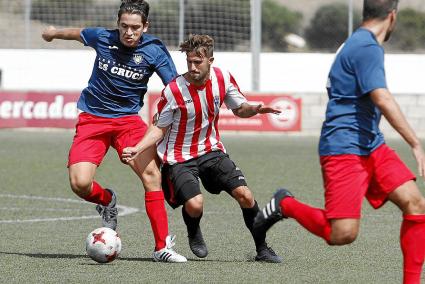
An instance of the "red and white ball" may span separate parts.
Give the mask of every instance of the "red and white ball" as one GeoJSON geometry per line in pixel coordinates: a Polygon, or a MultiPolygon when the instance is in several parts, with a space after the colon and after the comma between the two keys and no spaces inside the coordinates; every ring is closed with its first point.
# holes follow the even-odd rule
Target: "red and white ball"
{"type": "Polygon", "coordinates": [[[122,246],[121,244],[121,240],[117,232],[109,228],[102,227],[94,230],[87,236],[86,243],[86,251],[89,257],[95,261],[101,263],[105,263],[112,262],[120,254],[122,246]]]}

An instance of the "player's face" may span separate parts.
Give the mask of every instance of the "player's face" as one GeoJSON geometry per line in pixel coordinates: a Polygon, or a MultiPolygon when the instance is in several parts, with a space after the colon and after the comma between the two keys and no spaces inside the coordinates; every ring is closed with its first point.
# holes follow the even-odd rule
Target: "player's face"
{"type": "Polygon", "coordinates": [[[194,51],[192,52],[188,52],[187,55],[187,59],[188,75],[193,82],[195,83],[202,84],[206,82],[209,77],[210,71],[210,67],[214,59],[213,57],[208,57],[205,55],[199,55],[194,51]]]}
{"type": "Polygon", "coordinates": [[[118,22],[118,27],[120,36],[120,40],[122,44],[128,47],[136,47],[140,39],[144,32],[146,32],[148,27],[148,22],[143,26],[142,17],[138,14],[131,14],[125,13],[121,15],[121,16],[118,22]]]}

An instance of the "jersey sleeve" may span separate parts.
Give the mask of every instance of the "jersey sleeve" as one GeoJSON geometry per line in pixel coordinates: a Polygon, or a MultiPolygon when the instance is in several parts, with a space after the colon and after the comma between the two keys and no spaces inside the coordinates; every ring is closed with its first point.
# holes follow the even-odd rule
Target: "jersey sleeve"
{"type": "Polygon", "coordinates": [[[172,124],[173,120],[174,108],[175,110],[174,104],[174,100],[170,94],[169,86],[165,87],[161,94],[161,96],[157,106],[158,111],[156,115],[156,125],[159,127],[163,127],[161,128],[167,127],[172,124]]]}
{"type": "Polygon", "coordinates": [[[226,92],[224,100],[224,102],[228,109],[236,109],[240,107],[244,102],[247,102],[247,100],[240,90],[240,89],[234,78],[232,74],[228,73],[228,83],[226,87],[226,92]]]}
{"type": "Polygon", "coordinates": [[[158,54],[156,58],[155,71],[161,79],[164,85],[166,85],[171,81],[177,76],[177,73],[176,68],[170,54],[163,44],[162,43],[159,45],[159,49],[158,54]]]}
{"type": "Polygon", "coordinates": [[[105,30],[102,28],[86,28],[81,31],[80,35],[82,39],[85,46],[89,46],[93,48],[96,48],[99,36],[105,30]]]}
{"type": "Polygon", "coordinates": [[[380,46],[376,45],[371,45],[366,47],[365,47],[358,51],[354,59],[354,71],[356,75],[357,80],[359,89],[362,95],[367,94],[376,89],[381,88],[387,88],[384,64],[384,51],[380,46]]]}

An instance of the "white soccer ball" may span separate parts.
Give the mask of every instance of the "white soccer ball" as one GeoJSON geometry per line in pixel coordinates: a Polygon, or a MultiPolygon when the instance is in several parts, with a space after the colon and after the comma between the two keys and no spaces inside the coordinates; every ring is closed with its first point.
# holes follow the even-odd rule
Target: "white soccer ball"
{"type": "Polygon", "coordinates": [[[86,251],[89,257],[95,261],[101,263],[105,263],[112,262],[120,254],[122,246],[121,244],[121,240],[117,232],[109,228],[102,227],[94,230],[87,236],[86,243],[86,251]]]}

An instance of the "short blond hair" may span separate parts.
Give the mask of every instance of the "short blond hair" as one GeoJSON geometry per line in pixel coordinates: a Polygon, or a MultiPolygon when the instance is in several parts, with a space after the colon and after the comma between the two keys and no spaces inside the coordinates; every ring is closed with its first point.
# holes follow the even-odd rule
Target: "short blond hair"
{"type": "Polygon", "coordinates": [[[196,52],[197,55],[203,55],[208,57],[212,57],[213,55],[214,45],[214,41],[212,37],[208,35],[207,35],[190,34],[187,40],[183,41],[180,45],[180,51],[185,53],[192,52],[196,52]]]}

